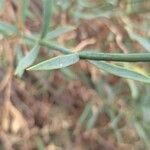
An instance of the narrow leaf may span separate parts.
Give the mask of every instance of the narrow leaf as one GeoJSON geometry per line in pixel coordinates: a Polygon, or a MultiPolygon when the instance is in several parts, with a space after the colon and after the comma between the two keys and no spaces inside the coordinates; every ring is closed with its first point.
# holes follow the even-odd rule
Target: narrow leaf
{"type": "Polygon", "coordinates": [[[18,44],[17,43],[15,47],[16,59],[17,63],[19,63],[23,57],[22,50],[21,51],[21,46],[18,44]]]}
{"type": "Polygon", "coordinates": [[[57,56],[57,57],[44,61],[29,68],[26,70],[51,70],[63,68],[71,65],[74,64],[79,61],[79,56],[76,54],[69,54],[67,55],[57,56]]]}
{"type": "Polygon", "coordinates": [[[48,39],[52,39],[56,38],[61,35],[74,30],[75,28],[72,26],[62,26],[64,27],[59,27],[52,31],[47,34],[46,38],[48,39]]]}
{"type": "Polygon", "coordinates": [[[143,46],[147,51],[150,51],[150,39],[149,41],[147,37],[147,39],[136,34],[133,35],[132,33],[132,39],[136,40],[139,44],[143,46]]]}
{"type": "Polygon", "coordinates": [[[8,23],[1,21],[0,22],[0,33],[1,33],[5,35],[9,35],[13,34],[17,32],[17,28],[14,26],[8,23]]]}
{"type": "Polygon", "coordinates": [[[146,83],[150,83],[150,77],[139,73],[128,69],[126,68],[111,64],[103,62],[97,61],[89,61],[96,66],[96,67],[105,71],[112,74],[117,76],[126,78],[131,79],[138,81],[144,82],[146,83]]]}
{"type": "Polygon", "coordinates": [[[92,105],[88,103],[87,103],[78,121],[79,124],[83,124],[86,120],[86,119],[90,119],[88,117],[90,116],[91,118],[92,114],[92,110],[91,109],[92,105]]]}
{"type": "Polygon", "coordinates": [[[52,15],[52,10],[53,0],[43,0],[44,2],[43,7],[44,11],[43,16],[43,26],[41,35],[41,39],[43,39],[46,35],[48,31],[49,25],[52,15]]]}
{"type": "Polygon", "coordinates": [[[22,10],[21,15],[23,23],[25,23],[26,18],[28,13],[28,8],[30,0],[22,0],[22,10]]]}
{"type": "Polygon", "coordinates": [[[5,4],[5,0],[0,0],[0,12],[2,12],[3,11],[5,7],[4,8],[5,4]]]}
{"type": "Polygon", "coordinates": [[[147,37],[147,39],[135,33],[128,27],[126,27],[126,29],[129,34],[130,38],[136,41],[148,51],[150,51],[150,41],[147,37]]]}
{"type": "Polygon", "coordinates": [[[25,69],[31,65],[32,65],[35,60],[36,59],[39,52],[39,46],[37,45],[35,46],[34,46],[32,50],[24,57],[21,59],[16,69],[15,74],[21,77],[23,74],[25,69]]]}

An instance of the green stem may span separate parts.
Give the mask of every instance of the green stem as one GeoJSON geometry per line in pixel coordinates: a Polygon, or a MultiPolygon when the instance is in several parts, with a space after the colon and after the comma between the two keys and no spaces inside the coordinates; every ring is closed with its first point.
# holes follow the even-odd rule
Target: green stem
{"type": "Polygon", "coordinates": [[[79,57],[82,59],[96,60],[103,61],[113,61],[128,62],[150,62],[150,53],[132,53],[128,54],[120,53],[103,53],[97,52],[87,51],[85,52],[79,52],[79,57]]]}
{"type": "Polygon", "coordinates": [[[43,41],[45,40],[39,42],[41,46],[46,46],[47,48],[54,49],[64,54],[69,54],[72,52],[68,50],[68,49],[56,44],[53,44],[47,41],[43,41]]]}
{"type": "MultiPolygon", "coordinates": [[[[38,41],[41,46],[44,46],[50,49],[54,49],[64,54],[69,54],[72,52],[70,50],[61,46],[57,44],[52,43],[49,41],[44,40],[40,40],[38,41]]],[[[29,40],[34,43],[37,42],[37,39],[33,37],[29,36],[25,36],[22,38],[29,40]]]]}
{"type": "MultiPolygon", "coordinates": [[[[128,62],[150,62],[150,53],[131,53],[127,54],[121,53],[104,53],[92,51],[84,51],[80,52],[77,52],[78,56],[79,54],[80,59],[96,60],[99,61],[111,61],[128,62]]],[[[44,46],[51,49],[54,49],[64,54],[70,54],[74,52],[72,52],[68,49],[63,47],[56,44],[52,44],[51,42],[45,40],[41,40],[40,42],[39,40],[39,44],[42,46],[44,46]]],[[[33,42],[33,43],[37,41],[37,39],[32,37],[25,36],[24,38],[29,40],[33,42]]]]}

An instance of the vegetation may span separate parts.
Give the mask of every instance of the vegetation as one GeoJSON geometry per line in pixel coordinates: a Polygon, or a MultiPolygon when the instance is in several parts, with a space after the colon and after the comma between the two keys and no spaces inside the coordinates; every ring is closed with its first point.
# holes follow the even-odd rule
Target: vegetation
{"type": "Polygon", "coordinates": [[[0,144],[3,149],[35,149],[73,149],[89,149],[93,150],[98,149],[149,149],[150,131],[149,122],[150,124],[150,98],[149,89],[150,77],[149,72],[150,52],[150,27],[149,8],[150,2],[147,0],[70,0],[30,0],[9,1],[0,0],[1,11],[0,32],[0,41],[1,45],[0,52],[0,101],[2,104],[1,109],[1,129],[0,144]],[[12,136],[12,141],[8,142],[9,136],[12,136]],[[28,144],[21,143],[25,140],[28,144]],[[35,141],[31,143],[31,138],[35,141]],[[14,139],[16,135],[17,139],[14,139]]]}

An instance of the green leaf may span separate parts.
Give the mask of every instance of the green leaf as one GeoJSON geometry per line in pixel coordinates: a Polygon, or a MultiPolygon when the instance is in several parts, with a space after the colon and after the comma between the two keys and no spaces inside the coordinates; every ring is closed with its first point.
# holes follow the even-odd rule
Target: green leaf
{"type": "Polygon", "coordinates": [[[16,69],[15,74],[21,77],[23,74],[25,69],[31,65],[32,65],[35,60],[36,59],[39,52],[39,45],[35,45],[32,50],[28,53],[27,54],[26,56],[21,59],[16,69]]]}
{"type": "Polygon", "coordinates": [[[89,130],[93,128],[95,124],[98,119],[99,113],[100,115],[100,110],[97,108],[94,112],[94,114],[92,110],[92,115],[87,122],[86,126],[86,130],[89,130]]]}
{"type": "Polygon", "coordinates": [[[61,35],[74,30],[75,28],[72,26],[62,26],[64,27],[59,27],[52,31],[47,34],[46,39],[52,39],[56,38],[61,35]]]}
{"type": "Polygon", "coordinates": [[[69,2],[71,1],[65,0],[58,0],[57,3],[57,7],[58,5],[60,10],[65,12],[67,8],[69,8],[70,7],[72,3],[69,2]]]}
{"type": "Polygon", "coordinates": [[[2,12],[4,10],[5,6],[5,0],[0,0],[0,12],[2,12]]]}
{"type": "Polygon", "coordinates": [[[78,5],[81,7],[85,7],[90,8],[95,7],[99,4],[97,3],[93,3],[86,0],[78,0],[78,4],[79,3],[78,5]]]}
{"type": "Polygon", "coordinates": [[[95,61],[89,61],[96,66],[96,67],[105,71],[114,75],[125,78],[132,79],[138,81],[144,82],[146,83],[150,83],[150,77],[147,76],[134,71],[130,70],[126,68],[111,64],[105,62],[95,61]]]}
{"type": "Polygon", "coordinates": [[[47,60],[33,66],[32,66],[26,70],[51,70],[63,68],[71,65],[74,64],[79,61],[79,56],[76,54],[70,54],[66,55],[58,56],[57,57],[50,59],[47,60]]]}
{"type": "Polygon", "coordinates": [[[150,51],[150,41],[147,37],[147,39],[137,34],[132,31],[132,26],[131,28],[127,27],[125,27],[127,31],[129,34],[130,38],[136,41],[148,51],[150,51]]]}
{"type": "Polygon", "coordinates": [[[22,10],[21,15],[23,23],[25,23],[26,18],[28,13],[28,8],[30,0],[22,0],[22,10]]]}
{"type": "Polygon", "coordinates": [[[92,105],[88,103],[87,103],[78,121],[79,124],[82,124],[88,119],[92,116],[92,110],[91,109],[92,105]]]}
{"type": "Polygon", "coordinates": [[[136,40],[136,41],[141,45],[148,51],[150,51],[150,39],[149,41],[147,37],[147,39],[136,34],[133,34],[131,35],[132,39],[136,40]]]}
{"type": "Polygon", "coordinates": [[[61,72],[65,77],[65,79],[69,80],[73,80],[78,79],[78,77],[74,71],[69,68],[65,67],[67,68],[63,68],[60,70],[61,72]]]}
{"type": "Polygon", "coordinates": [[[21,49],[21,45],[17,44],[16,44],[15,48],[16,58],[17,63],[19,63],[23,57],[22,50],[21,49]]]}
{"type": "Polygon", "coordinates": [[[149,140],[149,136],[148,135],[143,128],[141,124],[137,121],[134,122],[134,127],[135,127],[140,138],[143,139],[143,140],[147,147],[146,150],[148,148],[149,150],[150,145],[149,140]]]}
{"type": "Polygon", "coordinates": [[[43,39],[46,35],[48,31],[50,21],[52,16],[52,12],[53,0],[43,0],[44,2],[43,6],[44,10],[43,17],[43,26],[41,35],[41,39],[43,39]]]}
{"type": "Polygon", "coordinates": [[[36,137],[36,140],[37,150],[44,150],[45,148],[45,146],[42,139],[40,138],[42,137],[36,137]]]}
{"type": "Polygon", "coordinates": [[[14,26],[8,23],[1,21],[0,22],[0,33],[1,33],[5,35],[9,35],[13,34],[17,32],[17,28],[14,26]]]}
{"type": "Polygon", "coordinates": [[[81,10],[75,11],[74,14],[77,19],[85,19],[89,20],[97,18],[105,17],[107,18],[111,16],[115,13],[115,6],[114,6],[111,4],[107,4],[105,6],[105,4],[100,7],[93,9],[92,8],[90,12],[88,12],[81,10]]]}

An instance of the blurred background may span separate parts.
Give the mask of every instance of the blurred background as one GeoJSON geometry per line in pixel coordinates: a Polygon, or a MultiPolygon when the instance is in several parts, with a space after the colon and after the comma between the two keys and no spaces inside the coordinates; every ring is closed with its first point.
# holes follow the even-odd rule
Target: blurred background
{"type": "MultiPolygon", "coordinates": [[[[23,25],[21,18],[21,12],[23,4],[23,0],[0,0],[0,149],[5,150],[80,150],[146,150],[150,149],[150,85],[139,82],[118,77],[107,73],[97,69],[86,61],[83,60],[70,67],[65,68],[53,71],[26,71],[21,78],[13,75],[18,62],[31,48],[33,44],[23,39],[14,32],[16,26],[22,34],[38,36],[42,26],[43,0],[30,0],[28,9],[26,10],[27,18],[23,25]]],[[[54,0],[52,8],[53,12],[52,18],[47,39],[51,43],[56,43],[73,51],[91,50],[95,50],[103,52],[120,52],[124,53],[133,52],[150,52],[150,0],[54,0]]],[[[145,75],[150,75],[149,63],[143,63],[119,63],[120,65],[127,66],[145,75]]],[[[36,62],[38,62],[58,55],[60,53],[42,46],[36,62]]]]}

